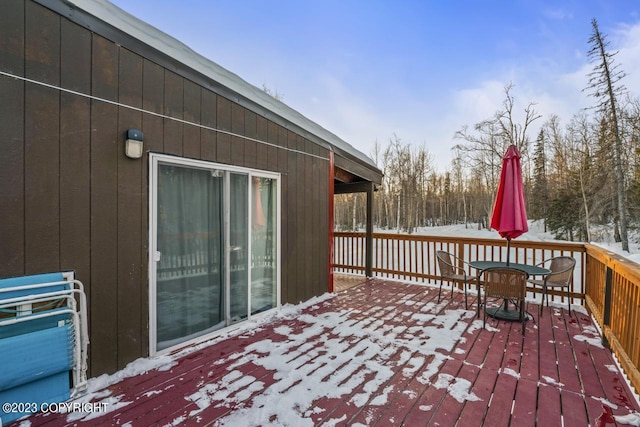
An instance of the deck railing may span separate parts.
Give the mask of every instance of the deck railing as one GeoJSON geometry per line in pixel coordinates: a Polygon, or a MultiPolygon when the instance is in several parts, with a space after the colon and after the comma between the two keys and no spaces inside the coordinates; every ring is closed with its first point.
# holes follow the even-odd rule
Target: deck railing
{"type": "MultiPolygon", "coordinates": [[[[640,388],[640,265],[618,256],[602,248],[584,243],[558,242],[541,242],[521,240],[511,240],[510,262],[536,264],[554,256],[570,256],[577,260],[571,287],[571,303],[585,305],[593,315],[603,331],[603,340],[616,355],[637,393],[640,388]]],[[[373,274],[378,277],[427,283],[438,283],[440,279],[436,259],[436,251],[445,250],[467,261],[483,260],[506,261],[506,241],[502,239],[479,239],[473,238],[373,233],[373,274]]],[[[356,232],[335,232],[333,269],[338,273],[365,274],[365,234],[356,232]]],[[[549,297],[555,302],[566,304],[566,292],[556,292],[549,297]]],[[[529,287],[528,299],[540,301],[540,288],[529,287]]]]}

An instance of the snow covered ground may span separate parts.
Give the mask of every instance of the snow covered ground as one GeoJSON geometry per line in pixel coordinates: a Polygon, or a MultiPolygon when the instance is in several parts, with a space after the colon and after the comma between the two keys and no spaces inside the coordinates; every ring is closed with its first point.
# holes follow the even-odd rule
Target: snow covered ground
{"type": "MultiPolygon", "coordinates": [[[[640,239],[637,234],[631,234],[629,237],[630,252],[623,251],[620,244],[614,241],[612,227],[596,227],[592,232],[593,241],[590,243],[604,248],[639,264],[640,264],[640,244],[637,243],[640,239]]],[[[450,236],[448,237],[462,236],[470,238],[490,238],[499,239],[501,238],[496,230],[479,229],[475,223],[471,226],[457,225],[434,227],[426,227],[420,228],[413,234],[421,234],[433,236],[450,236]]],[[[537,241],[558,242],[551,233],[545,232],[543,223],[539,221],[530,221],[528,232],[517,238],[520,241],[537,241]]],[[[390,232],[388,229],[383,232],[390,232]]]]}

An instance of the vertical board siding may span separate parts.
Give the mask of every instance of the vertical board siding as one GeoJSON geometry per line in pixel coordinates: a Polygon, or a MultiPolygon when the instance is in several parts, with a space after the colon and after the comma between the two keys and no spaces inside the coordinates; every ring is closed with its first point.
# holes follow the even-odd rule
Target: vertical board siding
{"type": "MultiPolygon", "coordinates": [[[[149,335],[148,331],[149,313],[148,259],[149,215],[148,191],[150,179],[148,163],[145,158],[142,165],[142,173],[144,178],[141,183],[140,191],[142,195],[141,212],[141,231],[142,235],[141,258],[144,265],[142,272],[142,279],[140,285],[142,289],[141,298],[140,322],[142,329],[141,355],[147,355],[149,351],[149,335]]],[[[142,104],[145,111],[160,113],[164,112],[164,69],[158,65],[145,59],[143,63],[142,104]]],[[[164,152],[164,142],[163,119],[157,116],[149,114],[142,114],[142,130],[144,134],[144,152],[164,152]]]]}
{"type": "MultiPolygon", "coordinates": [[[[235,136],[231,136],[231,143],[230,153],[231,151],[230,160],[231,165],[238,165],[245,166],[245,149],[246,139],[235,136]]],[[[245,131],[245,123],[244,108],[237,104],[231,102],[231,132],[239,135],[243,135],[245,131]]]]}
{"type": "MultiPolygon", "coordinates": [[[[287,161],[287,174],[289,178],[285,192],[287,196],[283,209],[287,211],[287,253],[286,258],[288,261],[284,268],[288,275],[290,283],[287,292],[288,301],[295,303],[299,302],[302,292],[296,285],[301,281],[298,275],[298,268],[301,254],[298,245],[299,236],[305,231],[298,229],[303,225],[299,220],[297,205],[300,197],[296,183],[304,184],[299,179],[299,172],[302,166],[297,163],[297,154],[292,151],[279,150],[286,153],[287,161]]],[[[291,131],[284,130],[280,135],[280,144],[291,149],[296,149],[296,144],[294,135],[291,131]]]]}
{"type": "MultiPolygon", "coordinates": [[[[84,281],[86,295],[90,299],[90,254],[91,242],[89,238],[91,228],[90,195],[90,150],[91,126],[90,99],[63,92],[60,99],[60,241],[60,269],[65,270],[74,270],[77,277],[84,281]]],[[[91,89],[91,34],[75,24],[61,20],[61,79],[61,86],[83,93],[89,93],[91,89]]]]}
{"type": "MultiPolygon", "coordinates": [[[[304,216],[305,227],[303,237],[304,244],[305,242],[303,267],[304,271],[304,285],[305,293],[303,299],[307,299],[312,296],[317,294],[313,267],[315,247],[317,246],[315,239],[311,239],[305,236],[314,236],[314,211],[305,211],[304,216]]],[[[301,156],[300,160],[304,166],[304,189],[302,187],[304,206],[313,206],[313,191],[306,190],[313,188],[314,184],[313,165],[313,158],[309,156],[301,156]]]]}
{"type": "MultiPolygon", "coordinates": [[[[201,101],[201,115],[202,125],[214,129],[217,127],[217,94],[204,90],[203,89],[201,101]]],[[[217,158],[217,134],[215,131],[207,129],[201,129],[201,159],[206,160],[215,161],[217,158]]]]}
{"type": "MultiPolygon", "coordinates": [[[[60,95],[59,91],[39,85],[27,84],[25,88],[25,157],[24,161],[25,175],[25,273],[30,274],[45,271],[55,271],[60,268],[59,175],[59,146],[57,137],[59,133],[60,95]]],[[[46,9],[32,3],[27,3],[25,25],[25,77],[55,85],[60,84],[60,17],[46,9]]]]}
{"type": "MultiPolygon", "coordinates": [[[[118,127],[120,131],[116,143],[118,155],[117,174],[118,183],[117,222],[118,261],[117,268],[118,275],[117,288],[117,340],[118,344],[117,361],[118,369],[122,369],[126,364],[140,355],[142,338],[141,333],[143,324],[138,314],[141,308],[142,283],[143,269],[147,268],[139,249],[148,235],[142,232],[142,201],[146,196],[146,192],[141,192],[143,161],[126,158],[123,148],[125,138],[123,129],[142,129],[142,113],[133,109],[119,107],[118,112],[118,127]]],[[[142,108],[142,95],[143,61],[139,56],[120,47],[119,58],[119,102],[138,108],[142,108]]]]}
{"type": "MultiPolygon", "coordinates": [[[[313,185],[315,189],[312,193],[312,205],[316,207],[313,212],[313,226],[312,235],[317,236],[318,240],[313,246],[313,268],[314,294],[319,295],[328,291],[327,284],[327,280],[324,280],[327,269],[322,261],[329,257],[328,245],[319,243],[322,236],[328,236],[327,217],[327,209],[323,209],[322,206],[326,206],[328,202],[327,193],[327,179],[324,179],[323,170],[328,170],[329,163],[316,158],[312,158],[312,169],[313,185]]],[[[313,153],[317,155],[321,155],[321,147],[314,145],[313,149],[313,153]]]]}
{"type": "MultiPolygon", "coordinates": [[[[24,91],[25,83],[19,80],[0,76],[0,89],[3,99],[0,103],[0,139],[4,151],[0,157],[0,184],[2,188],[0,195],[0,218],[2,218],[2,244],[0,244],[0,277],[25,274],[25,255],[24,168],[24,91]]],[[[6,0],[3,4],[3,12],[0,16],[0,45],[4,49],[0,52],[3,65],[8,71],[20,76],[24,76],[24,20],[24,4],[22,0],[6,0]]]]}
{"type": "MultiPolygon", "coordinates": [[[[91,299],[89,307],[89,315],[91,319],[90,339],[91,343],[91,372],[114,372],[117,368],[118,337],[117,330],[117,282],[118,278],[117,265],[117,234],[118,207],[117,166],[122,137],[117,127],[118,107],[92,99],[91,116],[91,291],[91,299]]],[[[92,75],[92,94],[100,98],[111,99],[118,99],[118,49],[114,44],[99,36],[93,35],[92,75]]]]}
{"type": "Polygon", "coordinates": [[[148,152],[164,153],[281,173],[281,207],[282,303],[298,302],[326,292],[328,269],[328,161],[279,148],[289,148],[325,157],[329,156],[326,150],[280,125],[149,60],[31,1],[5,0],[0,17],[0,63],[4,71],[100,98],[94,99],[11,78],[0,77],[0,87],[5,101],[0,106],[0,123],[5,149],[0,161],[0,208],[2,235],[0,277],[72,269],[84,284],[88,299],[90,338],[89,376],[115,372],[134,359],[148,355],[149,285],[148,281],[149,195],[148,152]],[[125,132],[132,127],[144,131],[144,158],[136,160],[124,156],[125,132]],[[194,123],[188,124],[132,109],[128,106],[194,123]],[[205,127],[237,133],[235,137],[205,127]],[[99,99],[120,102],[123,107],[99,99]],[[256,139],[274,145],[259,144],[256,139]]]}
{"type": "Polygon", "coordinates": [[[244,135],[251,139],[248,139],[244,140],[245,151],[244,154],[244,163],[247,168],[257,168],[257,143],[252,140],[257,138],[257,118],[255,113],[244,108],[244,135]]]}
{"type": "MultiPolygon", "coordinates": [[[[164,69],[156,64],[147,60],[143,60],[143,72],[142,91],[143,99],[142,106],[144,110],[159,114],[165,113],[164,100],[165,75],[164,69]]],[[[164,152],[164,130],[163,119],[155,115],[147,114],[143,114],[142,121],[142,130],[144,134],[144,150],[147,152],[164,152]]]]}
{"type": "MultiPolygon", "coordinates": [[[[164,114],[172,118],[183,119],[184,109],[184,79],[176,74],[172,72],[165,70],[165,109],[164,114]]],[[[183,156],[183,123],[175,120],[164,119],[164,129],[165,153],[172,154],[178,156],[183,156]]]]}
{"type": "MultiPolygon", "coordinates": [[[[268,122],[267,129],[268,137],[267,142],[271,143],[267,147],[267,161],[268,165],[276,165],[277,170],[281,172],[286,172],[287,168],[286,165],[287,161],[286,156],[286,152],[277,148],[280,143],[280,129],[274,122],[268,122]]],[[[286,136],[284,140],[286,145],[286,136]]]]}
{"type": "MultiPolygon", "coordinates": [[[[185,79],[184,84],[184,120],[191,123],[201,123],[201,87],[185,79]]],[[[198,159],[201,157],[201,128],[194,125],[185,124],[183,132],[183,156],[198,159]]]]}
{"type": "MultiPolygon", "coordinates": [[[[269,168],[270,164],[268,161],[268,146],[265,144],[256,144],[256,168],[262,170],[274,170],[274,167],[269,168]]],[[[263,141],[268,141],[268,121],[264,117],[258,116],[256,118],[256,139],[263,141]]]]}
{"type": "MultiPolygon", "coordinates": [[[[231,130],[231,102],[224,97],[218,96],[217,101],[217,127],[218,129],[230,132],[231,130]]],[[[217,138],[217,162],[228,164],[231,158],[231,136],[225,133],[218,133],[217,138]]]]}

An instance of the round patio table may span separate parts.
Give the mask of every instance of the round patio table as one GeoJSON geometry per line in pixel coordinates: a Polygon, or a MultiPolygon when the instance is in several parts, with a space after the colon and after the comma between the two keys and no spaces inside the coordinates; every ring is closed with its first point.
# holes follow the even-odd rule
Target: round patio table
{"type": "MultiPolygon", "coordinates": [[[[472,261],[468,264],[473,268],[478,270],[477,283],[480,283],[480,276],[483,270],[496,267],[508,267],[524,271],[530,276],[548,275],[551,271],[551,270],[538,266],[511,262],[509,263],[501,261],[472,261]]],[[[515,321],[519,320],[519,314],[517,310],[509,310],[508,302],[506,299],[501,307],[493,307],[485,308],[488,315],[495,318],[504,320],[515,321]]],[[[478,317],[480,312],[480,304],[478,304],[478,317]]]]}

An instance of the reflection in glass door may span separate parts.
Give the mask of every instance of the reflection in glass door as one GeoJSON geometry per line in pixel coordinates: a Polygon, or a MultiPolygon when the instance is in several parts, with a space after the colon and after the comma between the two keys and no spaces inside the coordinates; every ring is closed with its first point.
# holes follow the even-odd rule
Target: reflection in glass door
{"type": "Polygon", "coordinates": [[[277,245],[277,234],[278,230],[277,217],[277,206],[276,179],[253,177],[251,190],[252,210],[251,230],[252,234],[251,257],[251,313],[253,314],[268,310],[277,306],[277,245]]]}
{"type": "Polygon", "coordinates": [[[156,268],[156,330],[158,351],[224,326],[224,295],[223,212],[222,208],[223,194],[223,175],[212,171],[172,165],[160,164],[157,171],[157,251],[159,258],[156,268]]]}
{"type": "Polygon", "coordinates": [[[247,223],[248,219],[248,175],[230,173],[229,204],[229,232],[228,257],[229,265],[228,269],[229,275],[228,282],[230,287],[229,310],[229,315],[228,323],[234,323],[247,318],[248,314],[248,280],[249,270],[248,266],[249,244],[248,238],[249,232],[247,223]]]}
{"type": "Polygon", "coordinates": [[[279,303],[279,222],[279,182],[275,174],[258,173],[248,170],[224,170],[222,166],[196,161],[179,161],[160,155],[152,155],[152,205],[150,250],[151,344],[152,353],[166,349],[247,319],[252,315],[277,307],[279,303]]]}

